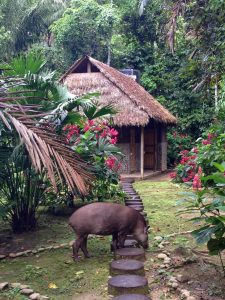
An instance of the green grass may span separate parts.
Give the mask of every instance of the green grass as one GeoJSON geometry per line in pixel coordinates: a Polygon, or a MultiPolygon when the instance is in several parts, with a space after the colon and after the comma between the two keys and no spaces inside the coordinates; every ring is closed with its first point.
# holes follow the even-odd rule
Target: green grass
{"type": "MultiPolygon", "coordinates": [[[[187,217],[178,214],[178,211],[183,208],[176,203],[182,198],[182,188],[178,185],[172,184],[174,183],[168,181],[164,182],[159,182],[141,181],[135,183],[134,187],[140,194],[143,201],[145,210],[148,216],[150,227],[150,241],[155,236],[164,236],[175,233],[182,232],[190,230],[194,228],[193,224],[189,222],[187,217]]],[[[194,244],[194,240],[192,238],[184,236],[179,236],[174,238],[173,243],[176,245],[189,246],[194,244]]]]}
{"type": "MultiPolygon", "coordinates": [[[[95,291],[95,293],[104,295],[106,293],[105,289],[107,285],[108,275],[108,268],[112,255],[109,250],[109,243],[108,238],[103,240],[98,238],[92,239],[88,242],[88,247],[93,256],[91,259],[82,259],[78,262],[74,262],[71,257],[72,252],[71,249],[52,250],[47,252],[43,252],[36,256],[30,256],[28,257],[2,261],[0,267],[0,281],[20,282],[29,286],[36,291],[42,294],[47,294],[52,299],[72,299],[72,295],[82,293],[95,291]],[[51,283],[55,283],[58,289],[51,289],[47,286],[51,283]]],[[[16,299],[15,297],[11,299],[16,299]]]]}

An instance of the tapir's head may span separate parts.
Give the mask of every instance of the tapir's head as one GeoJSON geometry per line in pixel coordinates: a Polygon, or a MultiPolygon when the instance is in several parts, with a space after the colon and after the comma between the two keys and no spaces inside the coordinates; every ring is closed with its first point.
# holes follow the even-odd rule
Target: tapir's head
{"type": "Polygon", "coordinates": [[[139,244],[145,249],[147,249],[149,247],[148,242],[148,230],[149,226],[147,226],[146,222],[143,216],[141,214],[140,217],[137,223],[136,229],[134,233],[135,236],[139,244]]]}

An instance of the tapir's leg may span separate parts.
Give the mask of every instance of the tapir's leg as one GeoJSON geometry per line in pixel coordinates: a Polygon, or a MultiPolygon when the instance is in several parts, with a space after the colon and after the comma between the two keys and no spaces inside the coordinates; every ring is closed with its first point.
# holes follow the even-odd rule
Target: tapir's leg
{"type": "Polygon", "coordinates": [[[77,236],[75,241],[72,246],[73,252],[73,257],[74,259],[78,259],[78,253],[80,246],[81,248],[81,242],[82,244],[83,237],[77,236]]]}
{"type": "Polygon", "coordinates": [[[118,244],[119,248],[123,248],[124,246],[125,241],[127,236],[127,233],[121,232],[118,238],[118,244]]]}
{"type": "Polygon", "coordinates": [[[81,248],[83,252],[85,257],[88,258],[90,257],[90,255],[87,250],[87,237],[89,236],[85,236],[83,239],[83,241],[81,243],[81,248]]]}
{"type": "Polygon", "coordinates": [[[112,242],[113,250],[116,250],[118,247],[118,233],[113,233],[112,236],[112,242]]]}

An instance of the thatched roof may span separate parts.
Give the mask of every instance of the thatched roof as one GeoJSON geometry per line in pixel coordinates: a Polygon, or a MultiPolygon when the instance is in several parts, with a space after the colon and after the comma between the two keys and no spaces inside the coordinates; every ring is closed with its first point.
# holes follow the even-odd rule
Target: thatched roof
{"type": "Polygon", "coordinates": [[[122,126],[134,125],[143,126],[147,125],[151,118],[158,122],[172,125],[176,123],[176,118],[155,99],[141,86],[133,79],[128,76],[123,74],[117,70],[107,65],[88,56],[85,57],[76,61],[72,67],[61,77],[60,82],[64,83],[74,95],[79,95],[91,92],[100,92],[101,94],[99,101],[102,105],[111,104],[119,111],[113,118],[115,125],[122,126]]]}

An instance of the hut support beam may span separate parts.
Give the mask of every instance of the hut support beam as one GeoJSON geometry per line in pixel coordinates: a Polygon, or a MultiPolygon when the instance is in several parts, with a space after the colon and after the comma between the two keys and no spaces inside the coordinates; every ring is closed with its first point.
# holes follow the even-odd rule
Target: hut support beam
{"type": "Polygon", "coordinates": [[[140,160],[141,177],[143,180],[144,176],[144,127],[141,127],[141,142],[140,157],[141,155],[140,160]]]}

